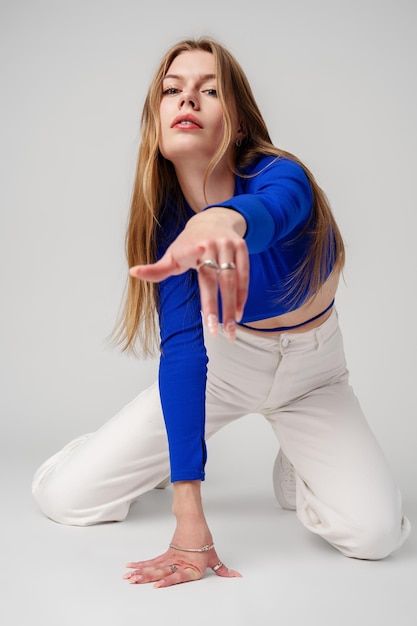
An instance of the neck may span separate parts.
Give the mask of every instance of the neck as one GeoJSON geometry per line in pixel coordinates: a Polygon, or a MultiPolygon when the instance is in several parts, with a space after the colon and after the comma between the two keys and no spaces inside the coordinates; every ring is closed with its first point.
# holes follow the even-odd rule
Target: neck
{"type": "Polygon", "coordinates": [[[226,164],[219,163],[207,179],[205,189],[203,187],[206,168],[200,165],[202,164],[188,161],[174,164],[177,177],[182,191],[188,203],[193,211],[197,213],[207,206],[222,202],[233,196],[235,181],[235,175],[226,164]]]}

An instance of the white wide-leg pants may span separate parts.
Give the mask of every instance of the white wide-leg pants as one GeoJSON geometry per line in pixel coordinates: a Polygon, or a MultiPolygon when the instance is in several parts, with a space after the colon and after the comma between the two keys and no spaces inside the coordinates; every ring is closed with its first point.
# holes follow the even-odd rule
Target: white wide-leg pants
{"type": "MultiPolygon", "coordinates": [[[[207,438],[232,421],[250,413],[261,413],[269,421],[285,453],[295,468],[296,482],[297,516],[308,529],[321,536],[345,555],[365,559],[381,559],[399,547],[409,534],[411,524],[402,514],[401,497],[385,458],[368,425],[349,383],[337,314],[334,310],[330,317],[318,328],[300,334],[283,333],[278,336],[260,336],[238,329],[236,342],[231,345],[223,334],[213,340],[207,333],[205,340],[209,358],[206,404],[206,434],[207,438]]],[[[84,525],[125,519],[132,502],[169,476],[168,445],[157,384],[142,393],[96,432],[76,439],[42,465],[34,476],[33,495],[45,516],[63,524],[84,525]]]]}

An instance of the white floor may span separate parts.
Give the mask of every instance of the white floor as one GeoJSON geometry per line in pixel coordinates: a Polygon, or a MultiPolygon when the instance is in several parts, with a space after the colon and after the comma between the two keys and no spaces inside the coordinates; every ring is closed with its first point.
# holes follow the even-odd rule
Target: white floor
{"type": "MultiPolygon", "coordinates": [[[[122,578],[125,562],[155,556],[164,550],[173,530],[173,519],[170,512],[171,489],[151,491],[134,504],[126,522],[83,528],[61,526],[46,519],[37,510],[30,494],[31,475],[44,456],[40,450],[16,453],[8,460],[7,450],[3,454],[4,506],[1,521],[1,585],[0,622],[5,626],[41,625],[46,626],[107,626],[135,624],[171,624],[184,626],[226,624],[245,626],[300,625],[319,626],[416,626],[417,546],[414,534],[400,550],[382,562],[364,562],[345,558],[302,527],[293,513],[281,510],[274,498],[271,481],[271,469],[276,447],[265,431],[252,451],[251,445],[228,454],[227,436],[234,435],[232,431],[209,442],[212,468],[204,487],[205,508],[219,554],[225,563],[243,574],[242,579],[221,579],[209,572],[201,581],[160,590],[150,586],[128,585],[122,578]]],[[[406,511],[412,522],[417,519],[417,501],[409,496],[415,492],[411,483],[404,488],[406,511]]],[[[239,428],[253,428],[250,419],[239,428]]]]}

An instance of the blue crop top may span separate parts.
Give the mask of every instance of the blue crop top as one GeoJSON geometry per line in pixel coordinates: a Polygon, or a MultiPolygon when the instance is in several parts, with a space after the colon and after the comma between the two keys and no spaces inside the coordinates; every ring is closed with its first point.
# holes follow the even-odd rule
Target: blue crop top
{"type": "MultiPolygon", "coordinates": [[[[313,199],[310,183],[302,167],[291,159],[266,156],[257,159],[242,172],[243,176],[236,176],[234,197],[217,205],[230,208],[242,214],[247,224],[245,239],[250,257],[250,273],[249,292],[242,319],[244,323],[280,315],[298,307],[302,304],[305,294],[292,307],[285,287],[289,276],[299,262],[309,245],[309,233],[303,230],[311,214],[313,199]]],[[[205,430],[205,401],[207,358],[204,342],[199,292],[196,271],[191,270],[181,275],[169,277],[159,284],[159,321],[161,340],[161,353],[159,369],[159,389],[169,444],[172,481],[204,479],[204,470],[206,459],[205,430]]],[[[174,203],[166,202],[161,213],[158,246],[159,258],[183,229],[188,219],[195,214],[186,206],[187,216],[180,217],[174,203]]]]}

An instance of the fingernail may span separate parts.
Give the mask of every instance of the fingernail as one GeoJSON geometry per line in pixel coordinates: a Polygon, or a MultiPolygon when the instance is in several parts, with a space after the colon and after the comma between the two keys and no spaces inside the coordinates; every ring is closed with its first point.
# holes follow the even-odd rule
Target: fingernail
{"type": "Polygon", "coordinates": [[[143,578],[143,576],[141,575],[135,575],[128,581],[133,583],[141,581],[143,578]]]}
{"type": "Polygon", "coordinates": [[[207,317],[207,323],[208,327],[212,327],[214,326],[218,323],[218,319],[216,315],[214,314],[209,314],[207,317]]]}
{"type": "Polygon", "coordinates": [[[225,326],[225,330],[228,336],[229,340],[229,341],[233,342],[235,339],[236,326],[234,321],[230,319],[225,326]]]}
{"type": "Polygon", "coordinates": [[[209,314],[207,317],[207,326],[210,333],[210,334],[214,336],[217,335],[218,329],[218,317],[214,314],[209,314]]]}

